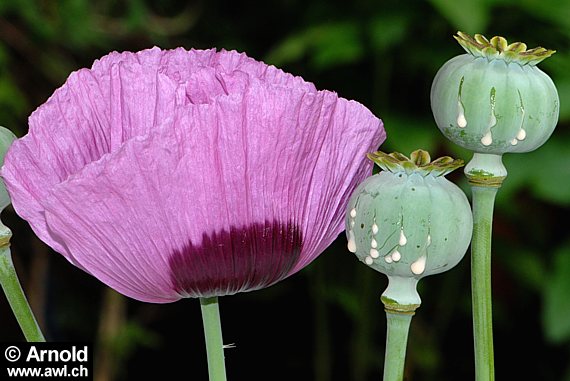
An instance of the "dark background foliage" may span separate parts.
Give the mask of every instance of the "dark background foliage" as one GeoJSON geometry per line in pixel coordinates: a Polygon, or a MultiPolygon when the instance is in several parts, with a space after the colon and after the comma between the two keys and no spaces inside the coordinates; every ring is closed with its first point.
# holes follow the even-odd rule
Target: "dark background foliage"
{"type": "MultiPolygon", "coordinates": [[[[554,0],[438,0],[424,1],[368,0],[342,1],[334,0],[222,1],[2,0],[0,4],[0,123],[21,136],[27,132],[26,117],[63,83],[71,71],[91,65],[92,61],[112,50],[137,50],[153,46],[236,49],[314,82],[318,88],[335,90],[343,97],[359,100],[385,121],[388,138],[382,150],[408,153],[417,148],[429,149],[433,156],[448,154],[468,160],[469,154],[446,141],[435,127],[429,105],[430,84],[439,66],[462,51],[451,36],[457,31],[503,35],[510,41],[524,41],[531,47],[541,45],[559,51],[540,65],[551,76],[559,89],[561,104],[560,124],[549,142],[531,154],[505,156],[509,176],[498,197],[494,227],[494,260],[493,267],[496,370],[498,379],[570,380],[570,238],[567,232],[570,197],[570,2],[554,0]]],[[[236,345],[225,352],[230,380],[375,380],[381,377],[386,320],[379,297],[386,285],[385,278],[362,265],[345,248],[345,238],[341,236],[322,256],[302,272],[267,290],[220,299],[225,341],[236,345]]],[[[207,380],[199,302],[187,299],[170,305],[152,305],[122,298],[51,251],[36,238],[27,225],[8,208],[2,218],[14,232],[12,250],[18,271],[36,313],[50,340],[78,340],[96,343],[96,380],[135,380],[145,378],[207,380]]],[[[406,368],[407,380],[473,380],[469,271],[468,257],[455,270],[420,282],[423,303],[412,323],[406,368]]],[[[0,341],[24,340],[2,294],[0,298],[0,341]]],[[[467,191],[461,173],[450,176],[467,191]]]]}

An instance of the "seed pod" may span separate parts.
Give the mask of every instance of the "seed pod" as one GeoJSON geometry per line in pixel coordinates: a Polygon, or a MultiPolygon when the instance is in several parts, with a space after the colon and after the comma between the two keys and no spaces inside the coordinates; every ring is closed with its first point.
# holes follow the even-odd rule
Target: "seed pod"
{"type": "MultiPolygon", "coordinates": [[[[16,137],[11,131],[4,127],[0,126],[0,167],[2,166],[4,161],[4,157],[7,151],[16,137]]],[[[0,212],[4,210],[10,203],[10,198],[7,192],[6,188],[2,179],[0,177],[0,212]]]]}
{"type": "Polygon", "coordinates": [[[453,58],[444,64],[437,73],[431,88],[431,106],[437,125],[444,135],[455,143],[474,152],[495,154],[499,155],[508,152],[529,152],[541,146],[551,135],[558,121],[559,109],[559,100],[556,88],[549,76],[535,65],[556,52],[539,47],[528,51],[524,43],[516,42],[509,45],[503,37],[493,37],[490,41],[478,33],[474,38],[459,31],[456,39],[468,53],[453,58]]]}
{"type": "Polygon", "coordinates": [[[470,242],[472,227],[472,216],[469,203],[462,190],[443,176],[464,164],[447,156],[431,161],[427,151],[417,150],[412,153],[410,159],[399,153],[386,154],[378,151],[367,156],[385,170],[365,180],[354,192],[349,202],[346,220],[346,232],[348,240],[348,249],[367,265],[389,277],[390,284],[383,296],[384,302],[417,307],[421,303],[415,287],[418,280],[428,275],[436,274],[451,269],[462,259],[470,242]]]}

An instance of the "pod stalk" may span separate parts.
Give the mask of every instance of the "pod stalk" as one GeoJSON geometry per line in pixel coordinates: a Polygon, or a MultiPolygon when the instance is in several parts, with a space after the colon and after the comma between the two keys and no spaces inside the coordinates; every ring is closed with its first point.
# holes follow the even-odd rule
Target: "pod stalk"
{"type": "Polygon", "coordinates": [[[414,312],[408,313],[391,310],[386,308],[387,324],[386,349],[383,378],[383,381],[402,381],[404,378],[406,352],[409,329],[414,312]]]}
{"type": "Polygon", "coordinates": [[[465,173],[470,183],[472,192],[473,226],[473,236],[471,246],[471,274],[475,365],[475,381],[491,381],[495,380],[494,369],[494,354],[492,316],[491,250],[492,244],[492,230],[494,203],[497,192],[507,175],[507,171],[502,162],[502,155],[475,153],[472,159],[465,168],[465,173]]]}
{"type": "Polygon", "coordinates": [[[12,259],[10,248],[11,231],[0,220],[0,283],[8,301],[25,337],[28,342],[45,342],[44,336],[31,309],[20,283],[12,259]]]}

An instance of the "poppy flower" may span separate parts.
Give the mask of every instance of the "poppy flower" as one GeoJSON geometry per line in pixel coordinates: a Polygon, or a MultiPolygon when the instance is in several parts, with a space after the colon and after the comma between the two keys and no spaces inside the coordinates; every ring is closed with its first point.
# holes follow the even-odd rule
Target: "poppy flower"
{"type": "Polygon", "coordinates": [[[7,155],[1,172],[17,213],[30,224],[36,235],[70,262],[121,293],[141,301],[164,303],[187,297],[221,296],[267,287],[299,271],[317,257],[342,232],[344,211],[353,188],[370,174],[371,166],[364,154],[375,149],[386,138],[382,122],[360,103],[341,98],[331,91],[318,91],[312,83],[233,51],[165,49],[155,48],[136,52],[113,53],[95,61],[91,69],[76,70],[54,94],[29,117],[29,134],[14,142],[7,155]]]}

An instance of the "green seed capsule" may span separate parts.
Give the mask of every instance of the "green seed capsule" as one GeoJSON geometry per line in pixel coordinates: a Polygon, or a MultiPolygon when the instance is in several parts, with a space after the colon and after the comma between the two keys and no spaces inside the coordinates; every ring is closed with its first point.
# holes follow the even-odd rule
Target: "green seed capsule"
{"type": "MultiPolygon", "coordinates": [[[[4,161],[4,157],[8,149],[16,138],[16,137],[11,131],[4,127],[0,126],[0,167],[2,166],[4,161]]],[[[3,180],[0,177],[0,212],[9,205],[11,201],[4,184],[3,180]]]]}
{"type": "Polygon", "coordinates": [[[423,277],[451,269],[462,259],[470,242],[472,227],[471,209],[465,194],[454,184],[443,176],[462,165],[462,161],[444,157],[431,162],[428,152],[419,150],[412,153],[411,158],[395,153],[389,155],[379,152],[369,155],[384,171],[367,179],[356,189],[349,202],[346,218],[346,232],[348,240],[348,249],[367,265],[390,277],[390,287],[397,289],[383,294],[400,304],[411,305],[420,303],[415,288],[417,281],[423,277]]]}
{"type": "Polygon", "coordinates": [[[472,151],[480,153],[502,154],[509,152],[529,152],[541,146],[551,135],[558,121],[559,109],[559,100],[556,88],[549,76],[534,65],[552,55],[554,51],[541,48],[526,50],[526,44],[518,42],[509,45],[503,37],[493,37],[490,41],[480,34],[473,38],[458,31],[457,40],[468,53],[453,58],[444,64],[437,74],[433,82],[431,92],[431,104],[436,123],[445,136],[457,144],[472,151]]]}

